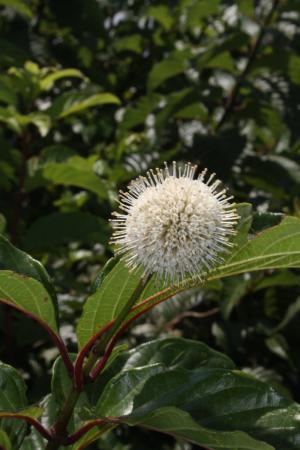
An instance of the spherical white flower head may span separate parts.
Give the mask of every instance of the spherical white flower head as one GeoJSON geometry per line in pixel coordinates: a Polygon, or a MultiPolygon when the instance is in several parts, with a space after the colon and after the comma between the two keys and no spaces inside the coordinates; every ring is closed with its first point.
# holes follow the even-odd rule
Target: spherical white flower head
{"type": "Polygon", "coordinates": [[[201,277],[222,261],[219,255],[226,247],[230,246],[229,236],[235,232],[234,228],[238,218],[234,206],[230,203],[231,197],[226,197],[225,190],[218,189],[221,182],[217,180],[213,181],[215,174],[212,174],[205,182],[206,169],[194,180],[196,166],[185,165],[183,171],[174,164],[171,172],[166,165],[164,170],[149,171],[146,177],[139,177],[129,185],[128,192],[120,192],[120,208],[124,213],[115,212],[112,221],[114,232],[111,242],[117,244],[116,254],[122,254],[128,267],[133,269],[141,265],[144,269],[146,274],[155,274],[166,283],[176,283],[188,277],[201,277]]]}

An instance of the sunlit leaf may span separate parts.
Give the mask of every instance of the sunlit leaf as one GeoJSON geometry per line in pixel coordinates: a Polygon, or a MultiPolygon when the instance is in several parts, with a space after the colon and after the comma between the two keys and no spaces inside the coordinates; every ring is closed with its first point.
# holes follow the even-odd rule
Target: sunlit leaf
{"type": "Polygon", "coordinates": [[[54,332],[57,332],[57,326],[54,306],[51,298],[41,283],[36,280],[25,275],[6,270],[2,270],[0,273],[0,301],[14,305],[24,311],[35,317],[43,323],[47,324],[54,332]]]}

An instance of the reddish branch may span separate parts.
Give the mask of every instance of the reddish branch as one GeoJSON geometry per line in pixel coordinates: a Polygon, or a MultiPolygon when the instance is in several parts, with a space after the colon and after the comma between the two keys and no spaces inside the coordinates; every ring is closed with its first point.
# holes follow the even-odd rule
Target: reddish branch
{"type": "MultiPolygon", "coordinates": [[[[131,324],[141,316],[146,313],[158,304],[171,298],[174,294],[170,295],[170,297],[161,299],[157,303],[149,305],[149,306],[143,309],[129,319],[119,330],[112,339],[108,345],[103,356],[92,370],[90,373],[90,377],[93,382],[96,379],[102,371],[116,344],[121,335],[126,331],[131,324]]],[[[136,308],[132,308],[132,311],[136,309],[136,308]]]]}
{"type": "Polygon", "coordinates": [[[178,315],[172,320],[165,324],[164,328],[167,330],[171,330],[173,328],[184,319],[189,317],[192,318],[201,319],[209,317],[214,315],[218,313],[220,308],[216,307],[204,312],[188,311],[186,311],[178,315]]]}
{"type": "Polygon", "coordinates": [[[76,385],[77,390],[81,391],[84,383],[83,368],[84,361],[86,357],[93,348],[95,343],[114,325],[114,321],[109,323],[98,332],[92,336],[89,340],[81,350],[76,359],[74,367],[74,377],[76,385]]]}
{"type": "Polygon", "coordinates": [[[0,416],[2,418],[17,419],[26,421],[28,423],[34,427],[43,437],[49,441],[52,439],[52,435],[40,422],[33,418],[24,414],[14,413],[2,413],[1,411],[0,416]]]}

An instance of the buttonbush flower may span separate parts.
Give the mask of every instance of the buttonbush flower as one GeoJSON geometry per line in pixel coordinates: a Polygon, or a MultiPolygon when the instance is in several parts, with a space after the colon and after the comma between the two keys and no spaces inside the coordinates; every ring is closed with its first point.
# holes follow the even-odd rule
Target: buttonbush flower
{"type": "Polygon", "coordinates": [[[201,277],[222,261],[220,254],[230,245],[229,236],[235,233],[234,229],[238,218],[235,207],[230,201],[233,197],[227,197],[225,189],[220,190],[219,186],[221,182],[215,179],[215,174],[206,177],[206,169],[195,178],[197,166],[193,166],[189,163],[182,168],[177,166],[175,162],[170,170],[166,163],[164,169],[151,170],[144,176],[140,176],[129,185],[127,193],[120,191],[120,208],[123,212],[114,212],[111,220],[114,231],[111,242],[116,244],[116,254],[121,254],[130,270],[142,265],[146,274],[154,274],[166,283],[177,283],[188,277],[201,277]]]}

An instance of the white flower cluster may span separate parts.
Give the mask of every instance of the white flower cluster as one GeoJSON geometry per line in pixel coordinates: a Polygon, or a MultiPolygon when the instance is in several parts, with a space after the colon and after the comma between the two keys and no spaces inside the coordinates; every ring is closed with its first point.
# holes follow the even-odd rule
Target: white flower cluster
{"type": "Polygon", "coordinates": [[[133,269],[142,264],[146,274],[155,274],[166,283],[174,284],[183,280],[187,277],[201,277],[223,260],[218,254],[230,245],[229,236],[235,233],[234,227],[238,218],[234,205],[230,203],[231,197],[226,197],[226,190],[219,190],[220,180],[214,180],[214,173],[205,181],[206,169],[195,179],[195,172],[197,167],[187,163],[182,170],[174,161],[171,171],[166,164],[164,169],[149,170],[146,177],[140,176],[129,185],[128,192],[120,192],[120,207],[122,213],[114,212],[112,222],[114,230],[111,242],[117,245],[116,254],[122,254],[128,267],[133,269]]]}

